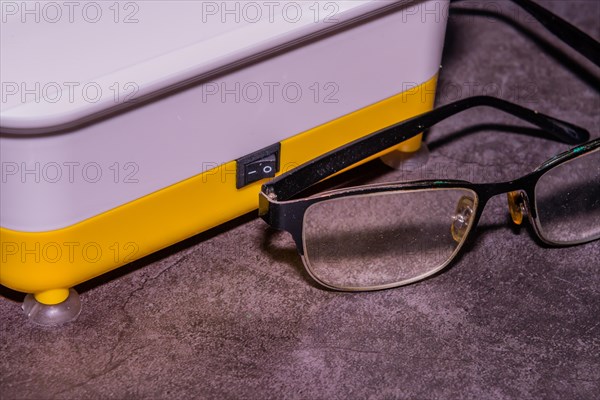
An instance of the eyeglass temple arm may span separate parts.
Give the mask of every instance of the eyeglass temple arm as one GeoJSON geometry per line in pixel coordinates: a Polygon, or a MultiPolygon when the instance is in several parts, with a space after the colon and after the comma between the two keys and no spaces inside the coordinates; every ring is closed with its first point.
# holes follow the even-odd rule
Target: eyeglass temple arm
{"type": "Polygon", "coordinates": [[[486,106],[498,109],[506,112],[533,124],[547,132],[560,141],[570,144],[577,144],[589,140],[589,134],[586,130],[577,126],[497,98],[486,96],[476,96],[454,102],[368,135],[327,153],[296,168],[274,179],[263,186],[263,192],[270,196],[274,196],[279,200],[286,200],[306,189],[312,185],[328,177],[369,157],[392,147],[415,136],[439,122],[445,119],[470,108],[480,106],[486,106]]]}
{"type": "MultiPolygon", "coordinates": [[[[600,43],[581,30],[552,12],[532,1],[528,0],[510,0],[525,10],[551,32],[574,49],[594,63],[595,65],[600,66],[600,43]]],[[[458,2],[463,0],[452,0],[452,2],[458,2]]]]}

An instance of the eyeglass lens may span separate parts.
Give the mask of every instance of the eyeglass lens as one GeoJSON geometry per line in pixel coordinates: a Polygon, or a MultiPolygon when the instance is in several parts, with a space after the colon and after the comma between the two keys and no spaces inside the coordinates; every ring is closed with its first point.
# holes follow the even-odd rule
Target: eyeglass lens
{"type": "Polygon", "coordinates": [[[423,278],[446,266],[464,241],[473,222],[477,201],[476,193],[467,189],[430,189],[407,191],[393,191],[343,197],[319,202],[312,205],[306,210],[303,225],[304,261],[311,274],[320,281],[331,287],[345,289],[357,288],[365,289],[388,285],[398,285],[423,278]]]}
{"type": "Polygon", "coordinates": [[[545,173],[538,181],[535,190],[538,230],[543,239],[551,243],[562,244],[577,243],[600,238],[600,148],[559,165],[545,173]]]}

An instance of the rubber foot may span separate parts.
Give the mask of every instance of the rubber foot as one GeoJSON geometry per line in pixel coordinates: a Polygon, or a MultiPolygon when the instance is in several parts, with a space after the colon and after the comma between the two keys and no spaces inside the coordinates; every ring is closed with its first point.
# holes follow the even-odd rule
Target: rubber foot
{"type": "Polygon", "coordinates": [[[40,302],[35,299],[34,295],[28,294],[25,298],[22,307],[29,320],[39,325],[48,326],[58,326],[75,320],[79,315],[81,311],[81,303],[77,292],[71,288],[67,299],[60,303],[52,305],[47,305],[40,302]]]}

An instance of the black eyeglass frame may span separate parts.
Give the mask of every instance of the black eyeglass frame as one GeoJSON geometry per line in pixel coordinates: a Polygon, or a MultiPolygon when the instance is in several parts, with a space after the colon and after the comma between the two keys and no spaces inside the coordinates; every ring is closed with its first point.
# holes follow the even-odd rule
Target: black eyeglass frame
{"type": "Polygon", "coordinates": [[[423,280],[438,273],[452,263],[464,245],[472,241],[475,236],[470,233],[475,231],[487,203],[492,197],[506,193],[517,192],[521,197],[525,213],[537,237],[546,244],[562,247],[590,242],[599,239],[595,238],[565,243],[555,243],[545,237],[540,226],[535,193],[538,181],[549,171],[563,164],[595,151],[600,151],[600,138],[575,147],[548,160],[532,172],[515,180],[496,183],[473,183],[461,180],[427,180],[399,183],[391,183],[368,185],[328,191],[308,198],[283,201],[274,200],[263,192],[260,195],[260,211],[263,219],[273,227],[287,231],[291,234],[308,273],[316,282],[327,288],[340,291],[368,291],[388,289],[406,285],[423,280]],[[470,191],[475,195],[473,207],[474,213],[459,243],[445,262],[437,267],[418,276],[396,282],[367,286],[354,287],[350,286],[335,286],[324,281],[312,269],[311,262],[305,257],[304,218],[307,211],[312,205],[322,202],[344,197],[386,193],[398,193],[421,190],[447,190],[456,189],[470,191]]]}

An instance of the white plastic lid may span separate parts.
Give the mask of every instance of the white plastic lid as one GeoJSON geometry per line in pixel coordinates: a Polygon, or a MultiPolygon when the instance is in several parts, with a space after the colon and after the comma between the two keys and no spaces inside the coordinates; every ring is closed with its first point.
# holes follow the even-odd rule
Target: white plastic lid
{"type": "Polygon", "coordinates": [[[403,2],[398,0],[306,1],[158,1],[2,2],[0,34],[0,79],[2,86],[0,125],[3,133],[39,133],[61,129],[113,110],[121,105],[186,84],[252,59],[311,38],[316,35],[386,10],[403,2]]]}

